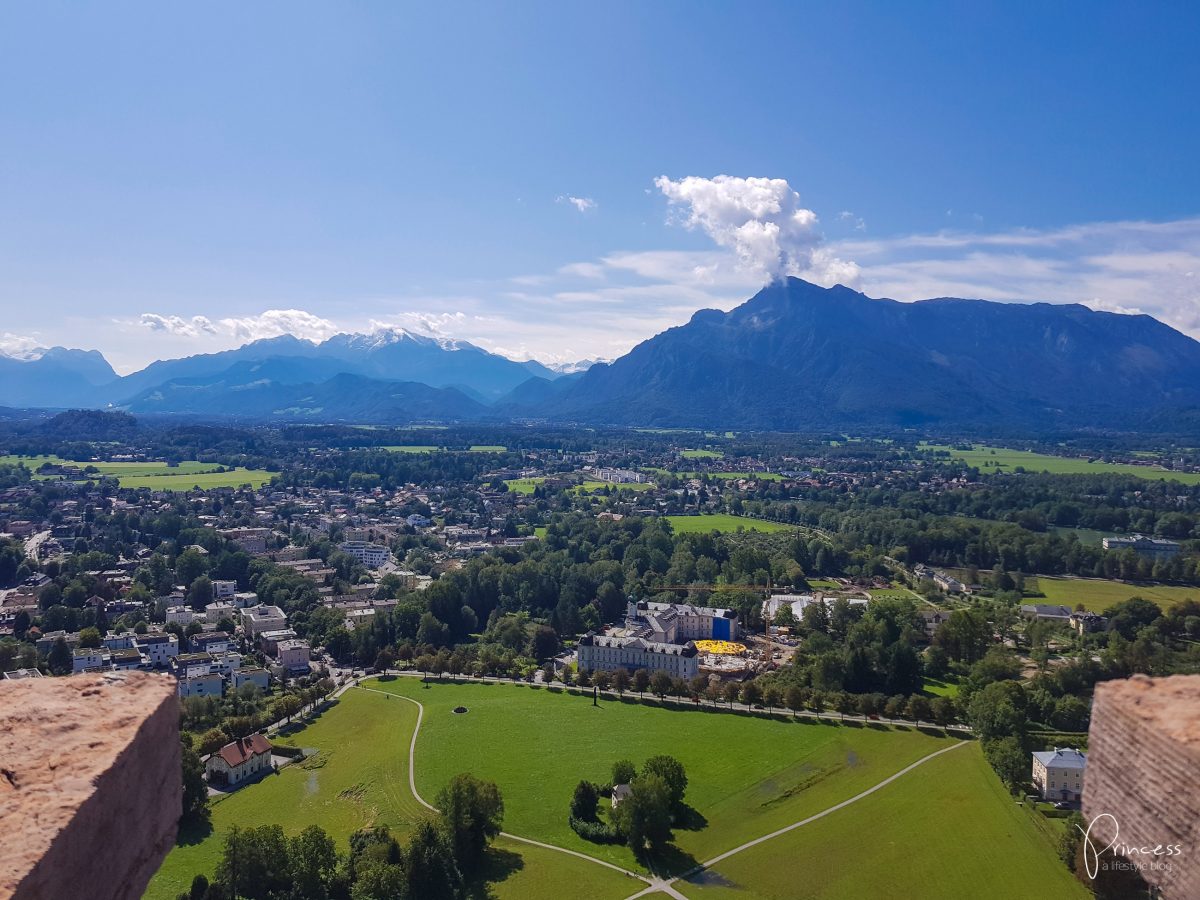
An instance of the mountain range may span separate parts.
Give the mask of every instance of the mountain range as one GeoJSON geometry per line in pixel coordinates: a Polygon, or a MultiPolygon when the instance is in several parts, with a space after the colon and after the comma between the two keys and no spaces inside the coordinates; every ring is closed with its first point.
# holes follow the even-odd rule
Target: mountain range
{"type": "Polygon", "coordinates": [[[732,311],[700,310],[688,322],[648,339],[617,360],[564,368],[510,360],[467,343],[396,331],[338,335],[318,344],[288,336],[258,341],[234,350],[157,362],[129,376],[118,376],[98,352],[53,348],[28,359],[0,358],[0,404],[16,407],[116,407],[133,412],[258,419],[398,423],[419,420],[541,419],[604,424],[787,430],[872,425],[1009,426],[1170,430],[1175,422],[1196,422],[1200,404],[1200,343],[1149,316],[1097,312],[1081,305],[1001,303],[948,297],[909,303],[873,298],[839,285],[828,289],[792,277],[769,285],[732,311]]]}

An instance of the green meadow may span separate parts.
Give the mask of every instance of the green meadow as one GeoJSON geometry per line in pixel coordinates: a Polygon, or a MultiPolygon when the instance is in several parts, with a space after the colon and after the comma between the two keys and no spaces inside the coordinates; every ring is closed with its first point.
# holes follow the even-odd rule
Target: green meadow
{"type": "Polygon", "coordinates": [[[1040,592],[1046,599],[1037,598],[1029,602],[1064,605],[1073,609],[1080,603],[1085,609],[1096,612],[1102,612],[1114,604],[1136,596],[1153,601],[1166,608],[1186,599],[1200,600],[1200,588],[1192,586],[1181,586],[1154,584],[1142,584],[1111,580],[1080,578],[1063,578],[1047,576],[1026,577],[1026,592],[1040,592]]]}
{"type": "Polygon", "coordinates": [[[769,521],[726,514],[703,514],[701,515],[678,515],[665,517],[676,533],[707,533],[715,530],[719,532],[756,531],[771,533],[791,530],[791,526],[769,521]]]}
{"type": "Polygon", "coordinates": [[[923,449],[948,451],[952,457],[980,469],[984,474],[996,471],[1013,471],[1019,466],[1030,472],[1045,472],[1053,474],[1124,474],[1152,480],[1176,480],[1189,485],[1200,484],[1200,473],[1177,473],[1154,466],[1103,462],[1074,457],[1065,457],[979,445],[970,450],[959,450],[948,446],[926,445],[923,449]]]}
{"type": "Polygon", "coordinates": [[[22,464],[36,473],[36,469],[46,463],[96,469],[97,476],[116,477],[121,487],[133,489],[144,488],[173,492],[188,491],[195,487],[205,489],[237,487],[247,484],[257,488],[270,481],[272,473],[262,470],[232,469],[222,472],[220,464],[194,461],[184,461],[172,466],[164,462],[80,462],[45,455],[33,457],[0,456],[0,465],[13,465],[22,464]]]}

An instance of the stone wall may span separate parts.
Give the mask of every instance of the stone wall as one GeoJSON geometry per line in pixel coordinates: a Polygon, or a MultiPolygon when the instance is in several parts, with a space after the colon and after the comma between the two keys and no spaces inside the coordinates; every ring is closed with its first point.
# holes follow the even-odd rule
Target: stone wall
{"type": "Polygon", "coordinates": [[[178,701],[173,678],[132,671],[0,682],[0,856],[0,897],[39,900],[86,897],[90,900],[120,900],[139,897],[175,840],[182,799],[178,701]]]}
{"type": "Polygon", "coordinates": [[[1099,851],[1114,840],[1118,854],[1125,847],[1147,848],[1150,853],[1124,853],[1127,859],[1139,863],[1138,870],[1145,882],[1159,886],[1167,899],[1200,897],[1200,676],[1177,676],[1155,679],[1140,675],[1123,681],[1107,681],[1097,685],[1090,729],[1083,803],[1084,824],[1093,823],[1089,841],[1099,851]],[[1181,852],[1152,855],[1158,846],[1178,845],[1181,852]]]}

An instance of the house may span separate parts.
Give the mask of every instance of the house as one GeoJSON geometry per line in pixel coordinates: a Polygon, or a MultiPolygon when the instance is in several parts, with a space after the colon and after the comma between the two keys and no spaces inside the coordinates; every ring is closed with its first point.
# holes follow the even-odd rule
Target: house
{"type": "Polygon", "coordinates": [[[280,642],[295,640],[298,636],[294,630],[290,628],[285,628],[280,630],[270,631],[265,631],[259,635],[259,645],[263,652],[272,655],[276,653],[280,642]]]}
{"type": "Polygon", "coordinates": [[[277,646],[277,657],[279,665],[291,672],[307,672],[309,668],[310,654],[310,647],[308,641],[304,640],[293,639],[279,642],[277,646]]]}
{"type": "Polygon", "coordinates": [[[177,656],[179,652],[179,643],[176,635],[168,633],[134,635],[134,647],[139,650],[148,663],[154,668],[165,668],[173,657],[177,656]]]}
{"type": "Polygon", "coordinates": [[[89,669],[107,668],[102,651],[98,648],[78,649],[73,652],[73,674],[85,671],[89,669]]]}
{"type": "Polygon", "coordinates": [[[112,668],[119,670],[135,669],[142,666],[143,660],[140,652],[135,649],[130,648],[128,649],[118,649],[110,651],[109,657],[112,668]]]}
{"type": "Polygon", "coordinates": [[[617,806],[631,795],[631,786],[628,784],[617,784],[613,786],[611,794],[611,805],[614,810],[617,806]]]}
{"type": "Polygon", "coordinates": [[[40,671],[36,669],[28,669],[22,668],[3,673],[6,680],[18,680],[28,678],[39,678],[44,677],[40,671]]]}
{"type": "Polygon", "coordinates": [[[270,769],[272,764],[272,746],[262,734],[256,733],[246,738],[239,739],[226,745],[210,756],[206,764],[206,775],[209,783],[229,786],[234,786],[259,773],[270,769]]]}
{"type": "Polygon", "coordinates": [[[1074,748],[1057,748],[1051,751],[1033,752],[1032,757],[1032,781],[1037,787],[1042,798],[1046,800],[1065,801],[1079,801],[1082,796],[1084,771],[1086,764],[1086,754],[1074,748]]]}
{"type": "Polygon", "coordinates": [[[654,639],[669,642],[684,642],[694,640],[719,640],[736,641],[740,634],[736,610],[705,607],[679,603],[637,602],[630,601],[626,620],[640,622],[649,626],[654,635],[654,639]]]}
{"type": "Polygon", "coordinates": [[[232,687],[236,691],[246,684],[254,684],[265,694],[269,687],[269,674],[264,668],[253,667],[251,668],[242,668],[234,670],[231,676],[232,687]]]}
{"type": "Polygon", "coordinates": [[[1106,537],[1102,539],[1102,549],[1114,551],[1125,549],[1131,549],[1140,555],[1157,560],[1168,560],[1179,554],[1182,546],[1177,542],[1165,539],[1149,537],[1139,534],[1135,534],[1127,537],[1106,537]]]}
{"type": "Polygon", "coordinates": [[[197,653],[208,653],[213,654],[224,653],[230,650],[232,646],[232,640],[228,634],[222,631],[217,631],[209,633],[200,633],[190,637],[190,643],[193,651],[197,653]]]}
{"type": "Polygon", "coordinates": [[[237,582],[233,580],[212,580],[213,599],[217,601],[233,598],[237,591],[237,582]]]}
{"type": "Polygon", "coordinates": [[[241,617],[243,627],[248,637],[254,638],[264,632],[281,630],[287,628],[287,616],[279,607],[260,604],[259,605],[242,610],[241,617]]]}
{"type": "Polygon", "coordinates": [[[1061,605],[1031,604],[1023,604],[1020,609],[1021,615],[1026,618],[1041,621],[1048,621],[1063,624],[1068,624],[1072,615],[1072,610],[1068,607],[1061,605]]]}
{"type": "Polygon", "coordinates": [[[1086,611],[1072,613],[1069,622],[1071,628],[1080,634],[1097,632],[1106,630],[1108,621],[1107,617],[1086,611]]]}
{"type": "Polygon", "coordinates": [[[363,541],[346,541],[340,545],[339,550],[353,557],[368,568],[373,569],[378,569],[391,559],[391,552],[388,547],[363,541]]]}
{"type": "Polygon", "coordinates": [[[197,615],[189,606],[171,606],[166,610],[165,619],[165,624],[177,624],[182,626],[186,626],[190,624],[196,619],[197,615]]]}
{"type": "Polygon", "coordinates": [[[938,610],[919,610],[918,612],[924,622],[924,626],[927,637],[932,638],[943,623],[944,624],[950,617],[950,611],[937,609],[938,610]]]}
{"type": "Polygon", "coordinates": [[[220,673],[214,672],[180,678],[178,684],[178,690],[180,698],[209,696],[218,697],[223,696],[224,686],[224,680],[220,673]]]}

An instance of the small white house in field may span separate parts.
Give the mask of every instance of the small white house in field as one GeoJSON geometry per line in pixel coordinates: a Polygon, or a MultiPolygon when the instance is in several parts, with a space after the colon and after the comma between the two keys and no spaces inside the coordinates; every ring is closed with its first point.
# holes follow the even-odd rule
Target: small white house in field
{"type": "Polygon", "coordinates": [[[210,783],[233,786],[271,767],[272,763],[272,745],[261,733],[255,733],[246,738],[239,739],[226,745],[210,756],[206,764],[206,775],[210,783]]]}

